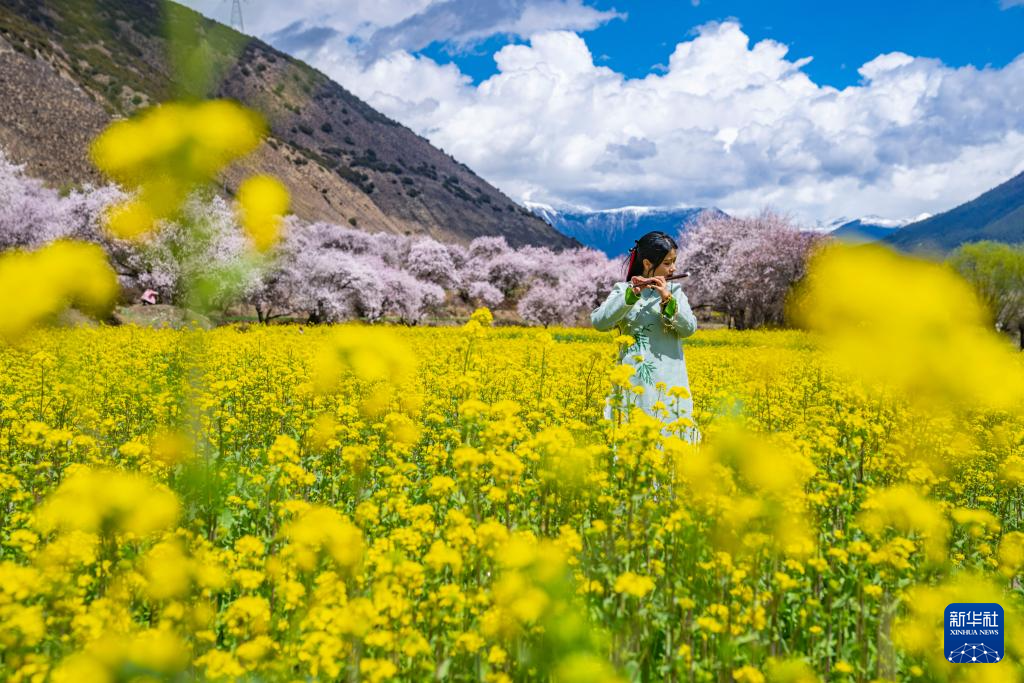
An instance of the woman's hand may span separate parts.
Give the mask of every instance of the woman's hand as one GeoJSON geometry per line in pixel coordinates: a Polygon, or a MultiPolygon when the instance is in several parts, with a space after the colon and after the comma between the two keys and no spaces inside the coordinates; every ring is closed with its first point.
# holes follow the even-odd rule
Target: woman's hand
{"type": "Polygon", "coordinates": [[[635,295],[639,296],[641,291],[651,284],[652,278],[649,278],[641,276],[633,276],[631,279],[631,287],[635,295]]]}
{"type": "Polygon", "coordinates": [[[659,292],[662,304],[666,303],[671,297],[671,294],[668,288],[668,284],[663,276],[648,277],[638,276],[631,277],[631,286],[635,295],[639,295],[642,290],[649,287],[654,289],[659,292]]]}
{"type": "Polygon", "coordinates": [[[670,290],[669,292],[668,284],[664,276],[656,276],[652,278],[648,278],[648,286],[658,291],[661,298],[661,303],[664,304],[672,297],[670,290]]]}

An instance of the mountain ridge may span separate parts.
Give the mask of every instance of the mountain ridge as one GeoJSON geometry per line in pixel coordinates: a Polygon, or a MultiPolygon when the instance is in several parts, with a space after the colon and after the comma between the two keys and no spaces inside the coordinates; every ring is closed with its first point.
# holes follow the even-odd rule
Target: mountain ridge
{"type": "Polygon", "coordinates": [[[869,215],[852,220],[846,217],[836,219],[827,224],[826,231],[830,236],[848,243],[857,244],[878,241],[896,232],[911,223],[928,218],[931,214],[924,213],[913,219],[906,220],[888,219],[878,216],[869,215]]]}
{"type": "Polygon", "coordinates": [[[563,235],[419,135],[377,111],[320,72],[258,40],[236,32],[181,5],[150,0],[4,0],[0,5],[0,144],[17,163],[26,163],[30,172],[57,186],[101,181],[88,160],[88,142],[112,121],[178,95],[171,77],[175,61],[163,32],[195,40],[181,65],[196,55],[213,63],[219,78],[204,95],[233,98],[262,113],[268,122],[270,134],[256,152],[228,169],[220,179],[222,193],[232,196],[242,178],[256,171],[276,175],[290,188],[294,213],[304,219],[351,224],[367,231],[418,234],[460,243],[485,235],[503,235],[511,246],[538,245],[558,249],[582,246],[578,241],[563,235]]]}
{"type": "Polygon", "coordinates": [[[1024,243],[1024,171],[971,200],[946,211],[908,225],[884,238],[883,242],[906,251],[927,253],[942,255],[965,243],[988,240],[1010,243],[1024,243]]]}

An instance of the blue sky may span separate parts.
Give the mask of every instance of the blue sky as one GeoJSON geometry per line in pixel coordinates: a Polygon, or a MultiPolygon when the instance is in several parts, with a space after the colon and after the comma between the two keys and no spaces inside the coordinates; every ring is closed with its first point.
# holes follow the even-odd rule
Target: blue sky
{"type": "MultiPolygon", "coordinates": [[[[631,206],[714,206],[738,215],[771,208],[785,212],[812,226],[845,217],[872,217],[900,223],[951,208],[1024,171],[1024,0],[889,1],[703,0],[348,0],[344,3],[292,0],[285,4],[250,0],[245,6],[246,31],[315,66],[374,107],[429,139],[519,202],[592,210],[631,206]]],[[[222,0],[183,0],[209,16],[225,22],[231,5],[222,0]]]]}
{"type": "MultiPolygon", "coordinates": [[[[753,41],[770,38],[790,46],[790,57],[814,57],[805,70],[816,82],[841,88],[861,81],[856,68],[881,53],[900,51],[917,56],[939,58],[947,66],[1005,66],[1024,50],[1024,5],[1004,9],[998,0],[862,0],[858,2],[791,0],[702,0],[696,5],[690,0],[597,1],[586,3],[601,10],[617,10],[628,18],[613,20],[582,34],[599,62],[634,79],[665,63],[677,42],[685,38],[698,24],[736,18],[753,41]]],[[[524,42],[498,35],[478,45],[456,50],[439,41],[420,51],[440,63],[454,62],[477,83],[497,73],[493,53],[509,42],[524,42]]]]}

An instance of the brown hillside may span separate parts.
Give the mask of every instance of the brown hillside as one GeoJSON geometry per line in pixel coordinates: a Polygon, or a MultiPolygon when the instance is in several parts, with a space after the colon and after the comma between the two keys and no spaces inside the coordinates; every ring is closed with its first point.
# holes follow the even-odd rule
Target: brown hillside
{"type": "Polygon", "coordinates": [[[303,219],[352,223],[365,230],[430,235],[438,239],[463,243],[482,235],[503,235],[514,247],[529,244],[560,248],[580,246],[579,242],[555,230],[423,138],[376,111],[318,71],[262,43],[205,18],[179,5],[149,0],[0,0],[0,145],[15,161],[27,163],[31,172],[59,186],[99,180],[87,157],[88,142],[112,120],[182,93],[234,98],[265,114],[272,133],[258,152],[222,177],[225,194],[232,194],[241,178],[254,171],[273,173],[285,181],[293,195],[293,211],[303,219]],[[167,35],[186,36],[192,43],[184,54],[215,66],[218,78],[206,88],[189,76],[176,85],[171,75],[190,72],[172,68],[167,35]]]}

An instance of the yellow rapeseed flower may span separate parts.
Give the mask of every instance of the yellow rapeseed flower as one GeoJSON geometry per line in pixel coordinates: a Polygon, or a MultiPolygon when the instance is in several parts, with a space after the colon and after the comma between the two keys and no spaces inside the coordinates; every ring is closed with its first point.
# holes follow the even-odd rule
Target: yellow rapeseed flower
{"type": "Polygon", "coordinates": [[[99,245],[64,240],[54,242],[33,252],[11,251],[0,256],[0,338],[17,339],[35,325],[73,305],[93,314],[102,314],[109,310],[118,292],[117,278],[99,245]]]}
{"type": "Polygon", "coordinates": [[[807,662],[801,659],[781,659],[770,656],[766,669],[769,680],[775,683],[820,683],[821,679],[807,662]]]}
{"type": "Polygon", "coordinates": [[[470,315],[470,320],[474,320],[483,327],[488,327],[492,325],[493,321],[493,315],[487,307],[479,307],[470,315]]]}
{"type": "Polygon", "coordinates": [[[191,583],[192,567],[190,559],[185,553],[180,541],[171,539],[155,545],[146,555],[143,561],[143,572],[146,578],[146,592],[153,600],[162,600],[184,597],[189,590],[191,583]]]}
{"type": "Polygon", "coordinates": [[[999,562],[1000,570],[1008,579],[1020,574],[1024,569],[1024,533],[1017,531],[1013,531],[1002,536],[999,548],[999,562]]]}
{"type": "Polygon", "coordinates": [[[111,470],[80,468],[71,474],[41,506],[36,516],[36,527],[45,532],[56,530],[74,530],[97,533],[115,532],[130,533],[142,536],[169,528],[177,521],[181,508],[174,493],[142,476],[111,470]]]}
{"type": "Polygon", "coordinates": [[[870,382],[878,382],[898,388],[915,401],[930,406],[987,406],[1004,409],[1024,403],[1024,369],[1009,346],[989,328],[987,312],[970,285],[947,267],[897,253],[885,246],[865,245],[855,247],[837,245],[819,251],[811,261],[805,284],[792,301],[791,310],[796,320],[823,335],[836,360],[854,374],[870,382]]]}
{"type": "Polygon", "coordinates": [[[347,570],[353,570],[361,564],[363,559],[363,540],[361,531],[346,518],[333,509],[320,506],[312,506],[284,526],[282,534],[289,542],[289,547],[299,567],[304,570],[309,571],[315,568],[319,557],[326,555],[340,567],[347,570]]]}
{"type": "Polygon", "coordinates": [[[556,683],[625,683],[626,679],[620,676],[609,662],[596,654],[585,652],[577,652],[569,654],[560,660],[552,673],[552,680],[556,683]]]}
{"type": "Polygon", "coordinates": [[[238,200],[242,226],[258,251],[265,252],[278,241],[284,213],[288,210],[290,199],[288,191],[280,181],[268,175],[257,175],[248,178],[241,183],[238,190],[238,200]]]}
{"type": "Polygon", "coordinates": [[[738,683],[764,683],[765,677],[759,670],[749,665],[745,665],[732,671],[734,681],[738,683]]]}
{"type": "MultiPolygon", "coordinates": [[[[254,150],[265,133],[266,125],[259,114],[230,100],[209,100],[195,103],[176,102],[166,103],[147,109],[133,118],[113,123],[94,140],[90,149],[92,160],[101,171],[130,190],[136,191],[136,196],[109,210],[106,216],[106,228],[117,238],[138,239],[153,230],[156,219],[173,217],[189,193],[195,188],[211,181],[228,163],[254,150]]],[[[255,224],[262,228],[261,239],[265,238],[269,226],[259,217],[255,224]]],[[[275,193],[271,207],[280,206],[280,193],[275,193]]]]}
{"type": "Polygon", "coordinates": [[[342,378],[349,373],[366,382],[388,381],[396,385],[401,385],[414,377],[418,366],[416,356],[401,337],[388,329],[376,326],[363,325],[345,327],[334,332],[315,357],[311,371],[314,388],[322,394],[337,391],[341,386],[342,378]]]}
{"type": "Polygon", "coordinates": [[[639,598],[641,598],[654,589],[655,585],[654,581],[648,576],[639,575],[633,572],[625,572],[616,579],[614,586],[614,590],[619,593],[624,593],[639,598]]]}
{"type": "Polygon", "coordinates": [[[104,218],[107,229],[115,238],[133,241],[137,241],[142,237],[150,233],[155,227],[156,216],[148,203],[139,199],[133,199],[125,202],[107,207],[104,218]]]}
{"type": "Polygon", "coordinates": [[[624,388],[631,388],[632,386],[630,379],[635,373],[637,369],[632,365],[626,364],[622,364],[614,367],[609,374],[612,384],[624,388]]]}
{"type": "Polygon", "coordinates": [[[923,546],[928,556],[933,560],[938,561],[945,557],[947,540],[949,533],[949,524],[939,505],[920,494],[913,486],[901,485],[876,491],[866,499],[857,518],[859,525],[872,536],[879,537],[891,530],[907,534],[912,533],[921,537],[923,546]]]}

